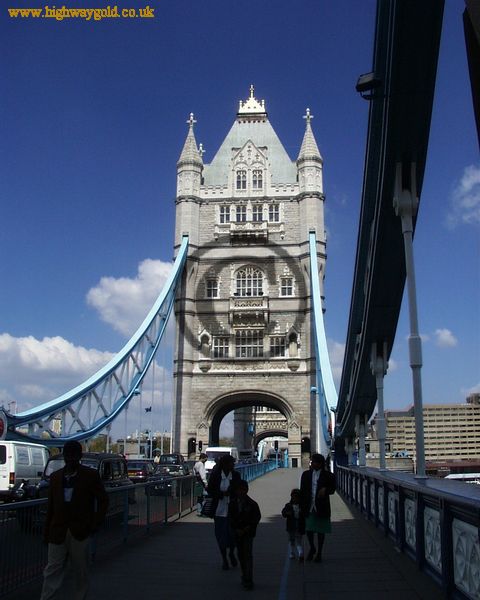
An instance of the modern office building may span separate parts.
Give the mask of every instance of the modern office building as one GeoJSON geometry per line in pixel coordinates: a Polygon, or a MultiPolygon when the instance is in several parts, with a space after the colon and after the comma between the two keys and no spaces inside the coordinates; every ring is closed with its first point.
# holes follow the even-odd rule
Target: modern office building
{"type": "MultiPolygon", "coordinates": [[[[424,405],[423,410],[425,441],[425,458],[427,462],[432,461],[438,462],[455,460],[470,461],[478,461],[480,457],[480,393],[468,395],[465,404],[438,404],[424,405]]],[[[386,430],[391,452],[405,452],[410,456],[415,457],[415,422],[413,405],[406,410],[400,411],[385,410],[386,430]]],[[[375,418],[372,422],[372,431],[375,437],[375,418]]]]}

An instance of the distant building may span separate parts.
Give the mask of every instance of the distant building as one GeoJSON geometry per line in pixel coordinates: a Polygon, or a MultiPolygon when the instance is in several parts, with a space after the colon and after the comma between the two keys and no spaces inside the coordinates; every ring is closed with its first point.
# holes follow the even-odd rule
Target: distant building
{"type": "MultiPolygon", "coordinates": [[[[432,461],[439,462],[457,460],[478,462],[480,458],[480,392],[467,397],[465,404],[440,404],[424,405],[423,410],[425,446],[425,458],[427,462],[432,461]]],[[[414,410],[413,406],[403,411],[385,411],[386,433],[390,446],[389,451],[393,453],[406,452],[409,456],[414,457],[416,452],[415,441],[415,429],[414,410]]],[[[376,437],[375,418],[371,425],[372,437],[376,437]]]]}

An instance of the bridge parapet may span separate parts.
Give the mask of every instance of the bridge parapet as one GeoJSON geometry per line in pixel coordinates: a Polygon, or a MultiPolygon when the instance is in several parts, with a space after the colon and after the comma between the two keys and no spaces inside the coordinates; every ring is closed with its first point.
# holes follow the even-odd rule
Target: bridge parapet
{"type": "Polygon", "coordinates": [[[384,532],[400,550],[415,560],[419,567],[441,583],[449,597],[475,599],[480,598],[480,486],[431,478],[416,478],[413,474],[384,471],[378,469],[354,467],[336,467],[337,489],[370,521],[384,532]]]}

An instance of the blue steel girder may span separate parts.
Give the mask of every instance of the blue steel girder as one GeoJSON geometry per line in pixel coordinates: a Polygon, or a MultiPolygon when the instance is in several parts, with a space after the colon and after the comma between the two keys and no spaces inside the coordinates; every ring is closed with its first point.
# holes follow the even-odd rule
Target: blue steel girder
{"type": "Polygon", "coordinates": [[[14,415],[6,413],[7,423],[7,439],[37,442],[49,446],[62,446],[67,440],[82,440],[90,438],[105,429],[128,405],[132,398],[140,393],[142,382],[154,358],[165,331],[174,304],[177,287],[180,281],[188,250],[188,236],[184,236],[171,272],[162,290],[149,313],[141,325],[119,353],[104,367],[82,384],[53,400],[31,409],[14,415]],[[24,431],[27,426],[28,432],[24,431]]]}
{"type": "Polygon", "coordinates": [[[321,446],[316,449],[327,453],[331,446],[331,434],[329,430],[329,425],[331,421],[331,411],[336,409],[338,399],[330,363],[325,332],[317,255],[316,234],[312,230],[309,234],[310,268],[312,299],[313,330],[315,346],[317,395],[316,412],[316,434],[318,442],[321,446]]]}
{"type": "Polygon", "coordinates": [[[357,414],[371,416],[376,405],[376,386],[370,363],[373,344],[386,345],[388,361],[394,341],[405,281],[404,245],[400,218],[395,213],[393,202],[397,164],[402,165],[404,189],[411,189],[411,182],[407,180],[410,166],[414,164],[417,194],[420,196],[424,175],[443,14],[444,0],[378,0],[373,71],[375,80],[381,83],[369,96],[370,106],[363,188],[354,277],[345,355],[339,394],[336,434],[338,438],[352,437],[355,432],[355,418],[357,414]]]}

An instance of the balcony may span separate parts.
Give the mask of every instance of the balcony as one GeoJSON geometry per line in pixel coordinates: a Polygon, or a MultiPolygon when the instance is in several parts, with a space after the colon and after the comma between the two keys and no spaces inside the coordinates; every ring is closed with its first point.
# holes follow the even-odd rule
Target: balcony
{"type": "Polygon", "coordinates": [[[241,325],[241,324],[250,325],[257,325],[261,327],[265,326],[268,322],[269,318],[269,299],[265,296],[257,296],[253,297],[249,296],[235,296],[230,298],[229,315],[229,320],[230,324],[241,325]]]}

